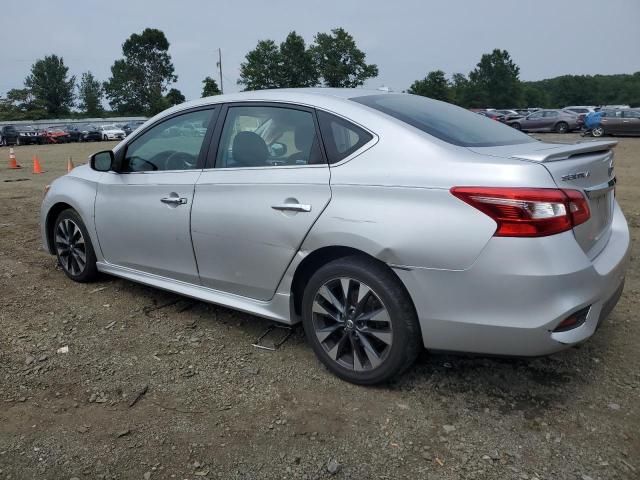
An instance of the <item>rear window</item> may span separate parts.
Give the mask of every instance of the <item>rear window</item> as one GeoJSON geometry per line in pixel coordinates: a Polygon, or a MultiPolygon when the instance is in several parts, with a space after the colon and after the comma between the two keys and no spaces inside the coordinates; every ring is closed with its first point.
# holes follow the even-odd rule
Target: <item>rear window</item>
{"type": "Polygon", "coordinates": [[[439,139],[458,146],[469,147],[483,147],[529,143],[537,141],[527,135],[499,122],[447,103],[409,94],[384,94],[356,97],[350,99],[389,115],[439,139]]]}
{"type": "Polygon", "coordinates": [[[323,111],[318,111],[318,116],[319,124],[329,163],[333,164],[342,160],[358,150],[372,139],[372,135],[361,128],[341,118],[323,111]]]}

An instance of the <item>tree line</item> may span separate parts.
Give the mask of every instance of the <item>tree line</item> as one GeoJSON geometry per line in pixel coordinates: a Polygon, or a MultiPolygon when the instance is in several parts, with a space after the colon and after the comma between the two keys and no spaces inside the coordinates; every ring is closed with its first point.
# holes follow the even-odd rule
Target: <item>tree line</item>
{"type": "MultiPolygon", "coordinates": [[[[113,113],[121,115],[152,115],[186,100],[184,96],[174,85],[178,80],[169,51],[170,44],[162,30],[147,28],[139,34],[133,33],[122,45],[122,58],[115,60],[111,68],[111,76],[103,83],[88,70],[78,78],[70,73],[62,57],[53,54],[37,60],[32,66],[23,87],[9,90],[4,98],[0,97],[0,120],[77,117],[98,117],[105,114],[102,102],[107,101],[113,113]]],[[[557,108],[571,104],[576,105],[627,104],[640,106],[640,73],[613,75],[567,75],[544,80],[529,82],[520,80],[520,69],[506,50],[496,49],[482,56],[476,67],[467,74],[455,73],[448,75],[442,70],[429,71],[424,78],[414,81],[407,92],[457,104],[466,108],[503,108],[536,107],[557,108]]],[[[302,37],[292,30],[280,44],[270,39],[262,40],[245,56],[237,83],[245,90],[322,86],[331,87],[357,87],[378,75],[378,65],[367,63],[365,54],[357,45],[354,38],[341,27],[326,33],[318,32],[309,46],[302,37]]],[[[222,94],[214,78],[207,76],[202,82],[202,97],[222,94]]]]}
{"type": "Polygon", "coordinates": [[[519,79],[520,70],[506,50],[495,49],[490,53],[483,55],[474,69],[466,75],[456,72],[449,79],[443,70],[430,71],[423,79],[417,80],[409,87],[408,92],[450,102],[466,108],[524,108],[528,107],[559,108],[570,105],[601,105],[624,104],[632,106],[640,106],[640,73],[609,75],[566,75],[538,81],[523,81],[519,79]]]}

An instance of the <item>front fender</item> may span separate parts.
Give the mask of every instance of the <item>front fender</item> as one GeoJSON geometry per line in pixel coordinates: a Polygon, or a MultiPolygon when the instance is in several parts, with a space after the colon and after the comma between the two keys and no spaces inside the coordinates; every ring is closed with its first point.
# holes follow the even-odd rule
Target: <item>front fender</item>
{"type": "Polygon", "coordinates": [[[59,212],[69,207],[77,211],[85,224],[98,260],[102,257],[99,247],[98,239],[95,227],[94,206],[96,195],[97,185],[95,180],[73,175],[66,175],[55,180],[52,184],[41,205],[40,224],[43,248],[51,254],[56,254],[49,234],[52,225],[59,212]]]}

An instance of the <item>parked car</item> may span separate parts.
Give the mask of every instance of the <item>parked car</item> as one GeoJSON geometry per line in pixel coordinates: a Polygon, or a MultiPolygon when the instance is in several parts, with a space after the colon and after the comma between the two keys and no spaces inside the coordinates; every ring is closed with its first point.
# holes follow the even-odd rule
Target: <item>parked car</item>
{"type": "Polygon", "coordinates": [[[96,126],[85,124],[73,124],[65,127],[65,131],[70,135],[70,141],[79,142],[94,141],[98,141],[102,140],[102,132],[96,126]]]}
{"type": "Polygon", "coordinates": [[[573,112],[577,114],[583,114],[585,115],[589,113],[594,112],[598,110],[598,107],[592,106],[568,106],[563,108],[563,110],[573,112]]]}
{"type": "Polygon", "coordinates": [[[122,128],[122,129],[125,133],[125,137],[129,135],[134,131],[141,125],[145,122],[143,121],[135,121],[125,124],[122,128]]]}
{"type": "Polygon", "coordinates": [[[579,144],[547,144],[509,127],[447,103],[418,96],[361,89],[296,89],[236,93],[182,104],[156,116],[148,128],[131,135],[113,149],[95,153],[90,162],[53,181],[43,200],[40,221],[45,249],[56,256],[67,277],[79,282],[91,281],[99,271],[289,324],[301,322],[310,345],[327,368],[343,379],[364,385],[387,381],[408,368],[422,349],[536,357],[562,350],[590,338],[621,296],[630,247],[629,229],[614,194],[613,142],[601,140],[579,144]],[[182,126],[196,123],[207,127],[206,136],[180,136],[182,126]]]}
{"type": "Polygon", "coordinates": [[[64,127],[58,126],[46,127],[42,132],[43,143],[53,144],[66,143],[70,142],[70,137],[69,133],[65,131],[64,127]]]}
{"type": "Polygon", "coordinates": [[[504,119],[506,122],[522,118],[524,116],[523,115],[514,110],[506,109],[498,109],[493,111],[504,116],[504,119]]]}
{"type": "Polygon", "coordinates": [[[18,140],[19,133],[15,126],[11,125],[7,125],[0,128],[0,146],[4,146],[13,145],[17,144],[18,140]]]}
{"type": "Polygon", "coordinates": [[[504,123],[506,117],[496,111],[492,110],[491,111],[487,110],[486,110],[475,112],[481,115],[490,118],[490,119],[504,123]]]}
{"type": "Polygon", "coordinates": [[[125,138],[125,132],[121,129],[113,125],[103,125],[99,127],[99,129],[102,136],[102,140],[121,140],[125,138]]]}
{"type": "Polygon", "coordinates": [[[33,127],[21,125],[15,128],[18,132],[18,135],[16,143],[18,145],[24,145],[43,144],[43,137],[40,131],[33,127]]]}
{"type": "Polygon", "coordinates": [[[600,137],[604,135],[640,135],[640,109],[606,109],[602,111],[602,115],[599,126],[592,129],[591,134],[596,137],[600,137]]]}
{"type": "Polygon", "coordinates": [[[580,129],[584,123],[582,119],[575,113],[562,110],[551,110],[547,109],[538,111],[530,114],[525,117],[507,122],[507,124],[519,130],[530,132],[549,132],[566,133],[580,129]]]}

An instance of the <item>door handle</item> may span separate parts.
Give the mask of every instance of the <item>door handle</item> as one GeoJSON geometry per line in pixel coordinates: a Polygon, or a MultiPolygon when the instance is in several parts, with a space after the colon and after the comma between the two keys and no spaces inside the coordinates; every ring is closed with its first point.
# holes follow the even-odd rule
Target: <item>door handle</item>
{"type": "Polygon", "coordinates": [[[307,204],[291,203],[283,203],[285,204],[274,205],[273,204],[271,208],[275,210],[281,211],[304,212],[311,212],[312,206],[307,204]]]}
{"type": "Polygon", "coordinates": [[[187,203],[187,198],[181,197],[165,197],[160,199],[161,202],[166,204],[173,205],[183,205],[187,203]]]}

